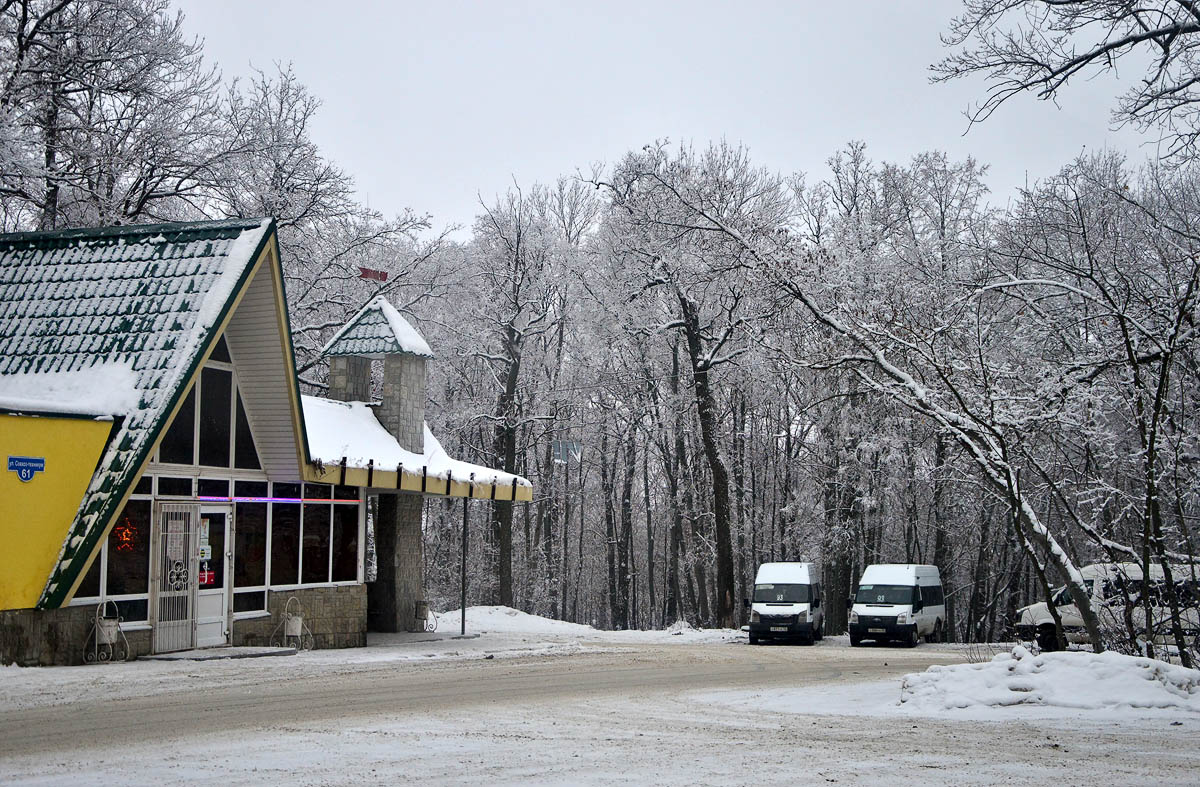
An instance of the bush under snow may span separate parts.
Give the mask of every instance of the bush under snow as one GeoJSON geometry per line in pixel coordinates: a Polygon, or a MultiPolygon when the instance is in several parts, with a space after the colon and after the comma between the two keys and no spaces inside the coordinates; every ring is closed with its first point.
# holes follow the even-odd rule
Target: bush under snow
{"type": "Polygon", "coordinates": [[[1023,705],[1049,706],[1078,709],[1174,709],[1200,713],[1200,670],[1188,669],[1152,659],[1115,653],[1055,652],[1035,655],[1018,645],[1011,652],[995,656],[990,662],[930,667],[926,672],[906,675],[901,685],[901,702],[915,709],[936,710],[1023,705]]]}

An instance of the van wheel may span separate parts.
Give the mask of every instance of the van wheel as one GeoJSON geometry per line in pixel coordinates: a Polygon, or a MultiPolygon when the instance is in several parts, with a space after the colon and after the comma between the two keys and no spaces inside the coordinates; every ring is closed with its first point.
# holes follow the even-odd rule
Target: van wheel
{"type": "Polygon", "coordinates": [[[1044,652],[1052,652],[1057,650],[1058,646],[1055,627],[1052,625],[1045,625],[1038,628],[1035,638],[1040,649],[1044,652]]]}
{"type": "Polygon", "coordinates": [[[813,637],[814,640],[819,641],[823,639],[823,620],[821,625],[814,628],[813,637]]]}
{"type": "Polygon", "coordinates": [[[749,635],[749,645],[758,645],[760,641],[759,638],[753,635],[749,635]]]}
{"type": "Polygon", "coordinates": [[[918,633],[917,626],[913,625],[905,642],[906,647],[913,648],[917,646],[920,640],[918,633]]]}
{"type": "Polygon", "coordinates": [[[860,646],[861,642],[861,638],[854,634],[850,634],[849,637],[851,647],[856,647],[860,646]]]}
{"type": "Polygon", "coordinates": [[[941,619],[935,621],[935,625],[933,630],[930,634],[926,636],[926,643],[937,643],[943,641],[943,632],[941,619]]]}

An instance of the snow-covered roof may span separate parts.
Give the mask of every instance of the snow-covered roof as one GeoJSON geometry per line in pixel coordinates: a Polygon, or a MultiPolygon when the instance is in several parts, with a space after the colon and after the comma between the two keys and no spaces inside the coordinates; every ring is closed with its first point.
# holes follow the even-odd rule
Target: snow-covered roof
{"type": "Polygon", "coordinates": [[[322,350],[322,355],[342,355],[378,357],[388,354],[409,354],[430,358],[434,357],[430,347],[420,335],[382,295],[378,295],[369,302],[337,332],[322,350]]]}
{"type": "Polygon", "coordinates": [[[447,455],[426,424],[424,428],[424,454],[416,454],[401,447],[395,437],[383,427],[367,404],[360,402],[344,402],[306,395],[301,397],[311,459],[327,465],[339,465],[344,457],[348,467],[367,468],[370,462],[376,468],[394,469],[402,465],[407,472],[443,480],[451,478],[464,483],[473,476],[477,483],[509,487],[515,479],[518,486],[529,487],[533,486],[525,478],[483,466],[454,459],[447,455]]]}
{"type": "Polygon", "coordinates": [[[148,453],[204,355],[216,341],[217,331],[275,227],[272,219],[251,219],[167,224],[0,235],[0,410],[30,413],[70,412],[116,417],[120,420],[89,486],[39,604],[56,607],[63,600],[148,453]]]}
{"type": "Polygon", "coordinates": [[[140,398],[137,388],[137,378],[130,363],[115,361],[98,363],[88,368],[54,372],[32,372],[0,375],[0,410],[12,412],[32,412],[50,414],[66,414],[105,417],[125,414],[136,408],[140,398]]]}

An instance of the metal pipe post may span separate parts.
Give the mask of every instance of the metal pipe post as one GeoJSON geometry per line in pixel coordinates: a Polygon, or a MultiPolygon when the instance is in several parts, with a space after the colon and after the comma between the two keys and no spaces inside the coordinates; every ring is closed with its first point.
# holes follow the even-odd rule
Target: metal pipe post
{"type": "Polygon", "coordinates": [[[468,509],[469,499],[464,497],[462,532],[460,585],[461,597],[460,601],[461,629],[460,634],[465,636],[466,616],[466,585],[467,577],[466,573],[468,541],[468,509]]]}

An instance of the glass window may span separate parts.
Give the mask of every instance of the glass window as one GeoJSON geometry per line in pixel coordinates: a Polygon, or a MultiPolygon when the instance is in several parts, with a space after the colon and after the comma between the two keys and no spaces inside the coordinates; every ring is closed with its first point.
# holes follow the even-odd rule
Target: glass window
{"type": "Polygon", "coordinates": [[[359,498],[359,488],[352,486],[339,486],[334,487],[334,498],[340,500],[352,500],[357,501],[359,498]]]}
{"type": "Polygon", "coordinates": [[[237,503],[235,525],[236,530],[234,583],[235,587],[253,587],[266,585],[267,503],[237,503]]]}
{"type": "Polygon", "coordinates": [[[240,391],[236,395],[236,430],[235,453],[235,467],[242,469],[260,469],[261,465],[252,436],[240,391]]]}
{"type": "Polygon", "coordinates": [[[805,603],[809,602],[810,589],[809,585],[803,584],[756,584],[754,592],[754,603],[805,603]]]}
{"type": "Polygon", "coordinates": [[[134,487],[133,494],[138,494],[151,495],[152,493],[153,476],[141,476],[134,487]]]}
{"type": "Polygon", "coordinates": [[[192,497],[192,478],[185,478],[158,477],[158,494],[164,496],[175,496],[192,497]]]}
{"type": "Polygon", "coordinates": [[[250,591],[246,592],[235,593],[234,598],[234,613],[247,612],[264,611],[266,602],[266,595],[265,591],[250,591]]]}
{"type": "Polygon", "coordinates": [[[93,598],[100,596],[100,568],[104,558],[102,553],[95,558],[80,584],[75,594],[75,598],[93,598]]]}
{"type": "Polygon", "coordinates": [[[329,582],[329,560],[331,513],[332,506],[328,504],[304,504],[302,578],[304,584],[329,582]]]}
{"type": "Polygon", "coordinates": [[[273,503],[271,510],[271,566],[270,585],[288,585],[298,583],[299,574],[300,505],[292,503],[273,503]]]}
{"type": "Polygon", "coordinates": [[[307,483],[303,485],[303,495],[305,499],[324,500],[331,500],[332,486],[324,484],[315,484],[307,483]]]}
{"type": "Polygon", "coordinates": [[[358,555],[359,509],[358,505],[335,505],[333,517],[332,564],[332,582],[358,581],[358,555]]]}
{"type": "Polygon", "coordinates": [[[201,497],[218,497],[225,498],[229,496],[229,480],[205,479],[197,479],[197,495],[201,497]]]}
{"type": "Polygon", "coordinates": [[[189,391],[163,439],[160,449],[160,462],[192,465],[194,462],[194,428],[195,406],[195,390],[189,391]]]}
{"type": "Polygon", "coordinates": [[[131,500],[126,505],[109,534],[107,548],[107,566],[106,595],[149,593],[149,574],[151,502],[143,500],[131,500]]]}
{"type": "Polygon", "coordinates": [[[915,588],[911,586],[885,585],[859,585],[855,601],[859,603],[895,605],[912,603],[915,588]]]}
{"type": "Polygon", "coordinates": [[[202,370],[200,398],[199,464],[208,466],[229,467],[230,461],[232,371],[207,367],[202,370]]]}
{"type": "Polygon", "coordinates": [[[250,497],[265,498],[268,494],[268,489],[267,482],[263,481],[245,481],[239,480],[234,483],[235,495],[238,497],[250,497]]]}
{"type": "Polygon", "coordinates": [[[201,517],[201,527],[200,544],[203,549],[206,534],[209,558],[200,560],[199,571],[204,572],[211,572],[211,577],[203,573],[199,588],[223,588],[225,584],[225,555],[226,515],[222,513],[203,513],[201,517]]]}
{"type": "Polygon", "coordinates": [[[273,496],[277,498],[296,499],[297,501],[300,497],[301,484],[297,482],[291,482],[287,483],[273,483],[273,496]]]}
{"type": "Polygon", "coordinates": [[[223,335],[221,335],[210,356],[211,360],[228,363],[231,363],[231,359],[227,345],[223,335]]]}
{"type": "Polygon", "coordinates": [[[123,622],[142,622],[148,620],[148,600],[144,599],[139,599],[135,600],[126,600],[114,602],[118,610],[118,612],[123,622]]]}

